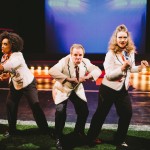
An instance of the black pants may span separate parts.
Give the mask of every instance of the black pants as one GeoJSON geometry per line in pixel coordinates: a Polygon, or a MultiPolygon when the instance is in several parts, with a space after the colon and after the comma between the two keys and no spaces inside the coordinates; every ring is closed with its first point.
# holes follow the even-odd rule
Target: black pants
{"type": "Polygon", "coordinates": [[[118,116],[119,116],[118,125],[117,131],[115,136],[115,140],[117,143],[121,143],[125,140],[130,122],[132,115],[132,110],[131,101],[127,91],[126,91],[124,86],[120,91],[116,91],[104,85],[101,85],[99,91],[99,98],[98,105],[97,109],[92,118],[89,130],[87,135],[89,139],[94,140],[99,134],[101,130],[103,124],[113,104],[115,105],[118,116]]]}
{"type": "MultiPolygon", "coordinates": [[[[83,132],[84,134],[85,124],[89,113],[88,109],[87,102],[84,101],[77,96],[74,91],[73,91],[69,98],[73,104],[74,105],[77,116],[77,119],[74,131],[82,134],[83,132]]],[[[68,99],[66,100],[65,101],[61,103],[56,105],[55,122],[55,126],[56,138],[60,138],[62,137],[63,129],[65,125],[66,117],[66,111],[68,99]]]]}
{"type": "Polygon", "coordinates": [[[24,96],[26,97],[31,108],[33,113],[33,115],[37,124],[40,129],[44,131],[48,130],[48,126],[45,115],[39,104],[38,93],[36,86],[36,82],[34,79],[33,82],[26,87],[20,90],[16,90],[11,82],[10,87],[10,91],[9,91],[6,103],[7,111],[7,115],[9,126],[9,132],[11,132],[13,133],[16,129],[17,116],[18,110],[18,106],[20,101],[23,95],[24,96]]]}

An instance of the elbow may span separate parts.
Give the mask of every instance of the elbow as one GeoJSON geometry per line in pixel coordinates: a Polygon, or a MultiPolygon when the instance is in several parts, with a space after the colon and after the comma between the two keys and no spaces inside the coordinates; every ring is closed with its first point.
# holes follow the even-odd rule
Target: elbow
{"type": "Polygon", "coordinates": [[[111,77],[109,76],[106,76],[107,80],[111,81],[115,80],[111,77]]]}
{"type": "Polygon", "coordinates": [[[53,72],[53,71],[52,67],[51,70],[50,68],[48,72],[51,76],[53,72]]]}

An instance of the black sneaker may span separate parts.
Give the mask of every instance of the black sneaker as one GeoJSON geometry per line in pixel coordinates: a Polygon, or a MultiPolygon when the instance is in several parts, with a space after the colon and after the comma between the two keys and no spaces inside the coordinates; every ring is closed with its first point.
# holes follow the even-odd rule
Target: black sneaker
{"type": "Polygon", "coordinates": [[[128,144],[124,142],[120,144],[122,145],[120,146],[127,147],[128,147],[128,144]]]}
{"type": "Polygon", "coordinates": [[[9,132],[7,131],[2,135],[6,138],[9,138],[11,136],[9,132]]]}
{"type": "Polygon", "coordinates": [[[60,139],[56,139],[56,149],[59,150],[63,150],[62,144],[60,139]]]}
{"type": "Polygon", "coordinates": [[[95,147],[97,145],[102,143],[102,140],[98,138],[97,138],[93,140],[87,140],[86,144],[90,147],[95,147]]]}
{"type": "Polygon", "coordinates": [[[91,146],[91,148],[96,146],[96,143],[92,140],[93,141],[89,141],[86,143],[90,148],[91,146]]]}
{"type": "Polygon", "coordinates": [[[2,135],[7,138],[14,136],[21,135],[23,133],[19,130],[14,130],[10,132],[8,131],[7,131],[2,135]]]}
{"type": "Polygon", "coordinates": [[[116,150],[128,150],[129,148],[128,144],[124,142],[122,143],[117,145],[116,150]]]}
{"type": "Polygon", "coordinates": [[[50,128],[48,132],[48,133],[52,139],[56,139],[55,134],[55,129],[51,128],[50,128]]]}
{"type": "Polygon", "coordinates": [[[85,133],[82,133],[74,131],[74,132],[71,133],[74,138],[78,141],[79,141],[84,144],[86,144],[86,141],[87,137],[85,133]]]}

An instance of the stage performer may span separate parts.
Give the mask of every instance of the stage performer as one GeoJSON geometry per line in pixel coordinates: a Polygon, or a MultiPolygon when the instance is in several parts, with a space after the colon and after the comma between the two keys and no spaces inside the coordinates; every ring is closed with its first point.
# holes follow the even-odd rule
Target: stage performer
{"type": "Polygon", "coordinates": [[[49,130],[47,121],[44,113],[39,104],[38,93],[36,86],[36,81],[33,75],[27,66],[22,53],[23,47],[23,40],[18,34],[6,31],[0,34],[0,42],[1,48],[3,55],[1,61],[0,67],[0,71],[1,75],[0,80],[5,80],[8,76],[9,80],[9,87],[10,89],[7,98],[6,104],[7,112],[7,116],[9,127],[8,133],[7,131],[5,135],[5,136],[9,137],[18,134],[18,130],[16,128],[17,118],[18,106],[21,99],[24,96],[27,100],[29,104],[33,114],[35,120],[37,124],[37,125],[42,132],[43,133],[47,133],[51,130],[49,130]]]}
{"type": "Polygon", "coordinates": [[[110,40],[107,53],[104,62],[105,75],[100,86],[99,91],[99,95],[98,106],[92,118],[89,130],[87,136],[88,140],[88,144],[91,146],[96,144],[96,139],[100,133],[103,124],[113,104],[115,105],[118,116],[119,116],[118,125],[117,131],[114,137],[114,143],[120,148],[125,148],[129,147],[125,140],[132,115],[131,97],[130,97],[128,93],[129,81],[130,73],[140,72],[142,69],[149,65],[147,61],[145,60],[141,61],[141,65],[135,66],[135,52],[136,54],[135,46],[132,39],[130,34],[127,28],[124,24],[120,24],[122,25],[117,26],[110,40]]]}
{"type": "Polygon", "coordinates": [[[88,111],[87,101],[83,85],[82,83],[88,81],[86,80],[91,80],[96,81],[99,77],[101,73],[101,70],[96,66],[91,63],[89,59],[85,58],[83,58],[85,53],[85,51],[84,47],[80,44],[73,44],[70,49],[70,54],[63,58],[49,70],[49,73],[56,81],[53,87],[53,98],[56,105],[55,120],[56,142],[56,147],[58,150],[62,150],[63,148],[62,141],[63,129],[65,125],[67,104],[68,100],[69,100],[73,103],[77,115],[77,119],[76,124],[74,129],[74,133],[77,137],[81,137],[85,138],[85,131],[84,133],[85,125],[88,116],[89,110],[88,111]]]}

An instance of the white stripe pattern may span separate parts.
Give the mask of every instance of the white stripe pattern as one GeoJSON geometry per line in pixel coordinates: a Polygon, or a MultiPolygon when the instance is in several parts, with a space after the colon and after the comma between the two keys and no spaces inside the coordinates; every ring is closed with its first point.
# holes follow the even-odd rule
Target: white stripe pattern
{"type": "MultiPolygon", "coordinates": [[[[150,131],[150,125],[130,125],[129,128],[129,130],[138,131],[150,131]]],[[[17,120],[17,124],[20,125],[36,125],[36,122],[34,121],[29,121],[17,120]]],[[[115,124],[104,124],[103,127],[103,129],[117,129],[117,126],[119,125],[115,124]]],[[[66,122],[65,125],[65,127],[74,127],[75,125],[75,123],[73,122],[66,122]]],[[[7,125],[8,123],[8,121],[3,119],[0,119],[0,123],[3,124],[7,125]]],[[[50,126],[54,126],[55,123],[50,121],[48,121],[48,125],[50,126]]],[[[85,128],[88,129],[90,125],[90,123],[86,123],[86,124],[85,128]]]]}

